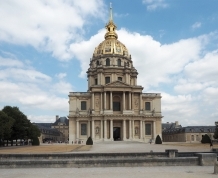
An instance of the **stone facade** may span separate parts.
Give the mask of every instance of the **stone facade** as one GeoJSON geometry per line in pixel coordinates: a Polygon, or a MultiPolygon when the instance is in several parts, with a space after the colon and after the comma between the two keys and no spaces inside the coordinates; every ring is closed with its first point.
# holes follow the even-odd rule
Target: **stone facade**
{"type": "Polygon", "coordinates": [[[107,31],[105,35],[105,40],[96,47],[92,56],[87,73],[88,79],[88,92],[69,92],[69,142],[72,143],[79,140],[86,141],[90,135],[94,141],[111,141],[115,140],[148,142],[151,139],[155,139],[157,134],[161,135],[162,132],[161,125],[162,116],[161,111],[161,93],[142,93],[143,87],[136,84],[138,72],[133,66],[133,62],[125,45],[117,40],[118,36],[115,31],[116,27],[112,19],[112,15],[111,14],[109,22],[106,26],[107,31]]]}
{"type": "Polygon", "coordinates": [[[183,127],[180,125],[178,125],[178,122],[174,122],[176,123],[163,123],[162,126],[163,131],[162,132],[163,141],[166,142],[201,142],[202,138],[202,136],[206,134],[212,139],[215,131],[215,126],[191,126],[183,127]]]}
{"type": "Polygon", "coordinates": [[[67,142],[69,141],[69,122],[68,118],[64,117],[59,117],[57,114],[56,119],[57,120],[53,123],[51,127],[58,130],[62,135],[63,135],[61,140],[58,141],[67,142]]]}

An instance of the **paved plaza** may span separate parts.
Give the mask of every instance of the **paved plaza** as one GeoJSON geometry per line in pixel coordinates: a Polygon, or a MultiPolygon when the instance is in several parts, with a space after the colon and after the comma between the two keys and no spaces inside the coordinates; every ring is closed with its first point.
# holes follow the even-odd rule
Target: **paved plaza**
{"type": "MultiPolygon", "coordinates": [[[[65,178],[81,178],[85,177],[96,178],[107,178],[111,177],[128,178],[133,177],[142,178],[150,177],[173,178],[204,178],[217,177],[217,175],[213,174],[214,170],[213,166],[168,166],[164,167],[116,167],[94,168],[38,168],[4,169],[0,169],[0,178],[65,178]]],[[[98,153],[109,152],[113,153],[126,152],[150,152],[151,150],[154,152],[162,152],[166,149],[177,149],[181,152],[191,151],[198,152],[205,152],[210,151],[209,145],[186,143],[165,143],[161,145],[149,144],[150,143],[128,142],[103,142],[95,143],[92,147],[88,147],[80,145],[75,147],[76,149],[70,151],[70,149],[64,149],[59,145],[42,145],[42,146],[58,151],[57,147],[61,148],[60,152],[67,153],[71,152],[76,153],[98,153]]],[[[8,150],[21,149],[21,147],[15,147],[8,150]]],[[[35,147],[31,149],[39,149],[39,147],[35,147]]],[[[0,150],[0,154],[5,148],[0,150]]],[[[62,147],[67,146],[63,144],[62,147]]]]}

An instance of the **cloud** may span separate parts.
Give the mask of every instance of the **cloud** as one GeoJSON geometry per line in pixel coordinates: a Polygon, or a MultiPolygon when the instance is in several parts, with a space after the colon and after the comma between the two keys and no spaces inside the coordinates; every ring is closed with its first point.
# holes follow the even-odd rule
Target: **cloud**
{"type": "Polygon", "coordinates": [[[72,58],[73,54],[69,52],[69,46],[71,43],[82,39],[85,32],[83,31],[84,26],[90,24],[88,19],[93,18],[104,18],[104,3],[100,0],[54,0],[35,0],[31,1],[27,0],[20,0],[18,1],[8,0],[6,1],[1,1],[0,4],[1,8],[0,15],[0,40],[8,43],[25,46],[30,45],[39,50],[44,51],[51,52],[53,56],[61,60],[68,60],[72,58]]]}
{"type": "Polygon", "coordinates": [[[65,73],[60,73],[55,75],[58,79],[62,79],[66,77],[68,75],[65,73]]]}
{"type": "Polygon", "coordinates": [[[56,116],[54,115],[55,116],[51,115],[37,115],[39,116],[33,115],[27,115],[27,117],[30,121],[31,119],[31,122],[40,123],[54,123],[56,120],[56,116]]]}
{"type": "Polygon", "coordinates": [[[190,27],[194,30],[201,27],[202,23],[201,25],[201,22],[196,22],[190,27]]]}
{"type": "MultiPolygon", "coordinates": [[[[144,92],[158,92],[162,93],[162,111],[164,116],[164,121],[174,122],[177,119],[182,125],[198,125],[201,123],[208,125],[205,120],[205,116],[210,115],[210,118],[207,122],[213,123],[214,116],[217,112],[217,111],[213,104],[215,101],[216,90],[218,81],[216,76],[218,76],[216,64],[218,58],[217,51],[206,51],[205,48],[217,35],[216,33],[207,34],[192,38],[184,39],[168,44],[162,44],[158,41],[154,40],[150,35],[142,35],[138,33],[129,31],[125,29],[121,29],[117,31],[118,36],[118,40],[125,44],[132,57],[133,65],[139,73],[138,78],[138,85],[144,86],[144,92]]],[[[101,29],[98,33],[87,40],[72,44],[70,48],[80,62],[82,71],[81,69],[80,77],[86,78],[86,72],[89,67],[89,59],[91,58],[95,48],[104,40],[105,29],[101,29]]]]}
{"type": "Polygon", "coordinates": [[[129,16],[129,13],[122,14],[114,13],[114,16],[118,18],[121,18],[129,16]]]}
{"type": "Polygon", "coordinates": [[[142,1],[144,5],[145,3],[147,7],[148,12],[149,11],[152,11],[158,9],[159,8],[160,9],[169,7],[169,4],[166,3],[165,0],[144,0],[142,1]]]}
{"type": "Polygon", "coordinates": [[[60,81],[56,82],[52,79],[52,77],[45,74],[32,68],[32,66],[28,66],[26,65],[18,59],[12,59],[8,58],[0,57],[0,61],[7,61],[7,63],[0,63],[0,108],[2,108],[6,105],[19,106],[21,110],[25,113],[30,113],[38,115],[39,111],[42,113],[53,113],[55,112],[60,114],[64,113],[66,115],[68,112],[68,99],[67,95],[72,89],[72,85],[62,79],[67,75],[64,73],[60,73],[56,76],[58,76],[60,81]]]}

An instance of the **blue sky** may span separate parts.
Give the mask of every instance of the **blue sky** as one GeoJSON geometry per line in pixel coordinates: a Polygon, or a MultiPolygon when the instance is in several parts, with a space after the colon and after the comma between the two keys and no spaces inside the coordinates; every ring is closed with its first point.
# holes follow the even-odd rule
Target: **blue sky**
{"type": "Polygon", "coordinates": [[[124,0],[79,0],[22,0],[16,1],[9,0],[0,2],[0,109],[7,105],[18,106],[28,117],[33,122],[54,122],[55,115],[68,116],[68,92],[73,91],[87,91],[87,83],[86,72],[89,66],[89,62],[95,47],[104,40],[105,31],[104,27],[109,17],[109,5],[111,1],[113,8],[113,18],[117,28],[118,39],[127,46],[129,52],[132,56],[133,64],[138,71],[138,84],[144,87],[143,92],[162,92],[162,106],[163,122],[171,122],[178,121],[182,126],[199,125],[213,125],[218,119],[218,23],[218,0],[124,0]]]}

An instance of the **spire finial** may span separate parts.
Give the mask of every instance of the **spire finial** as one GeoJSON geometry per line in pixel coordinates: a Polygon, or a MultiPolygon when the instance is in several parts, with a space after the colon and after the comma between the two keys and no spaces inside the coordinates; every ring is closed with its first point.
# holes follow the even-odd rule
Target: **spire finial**
{"type": "Polygon", "coordinates": [[[112,10],[112,3],[110,1],[110,21],[113,21],[112,10]]]}

